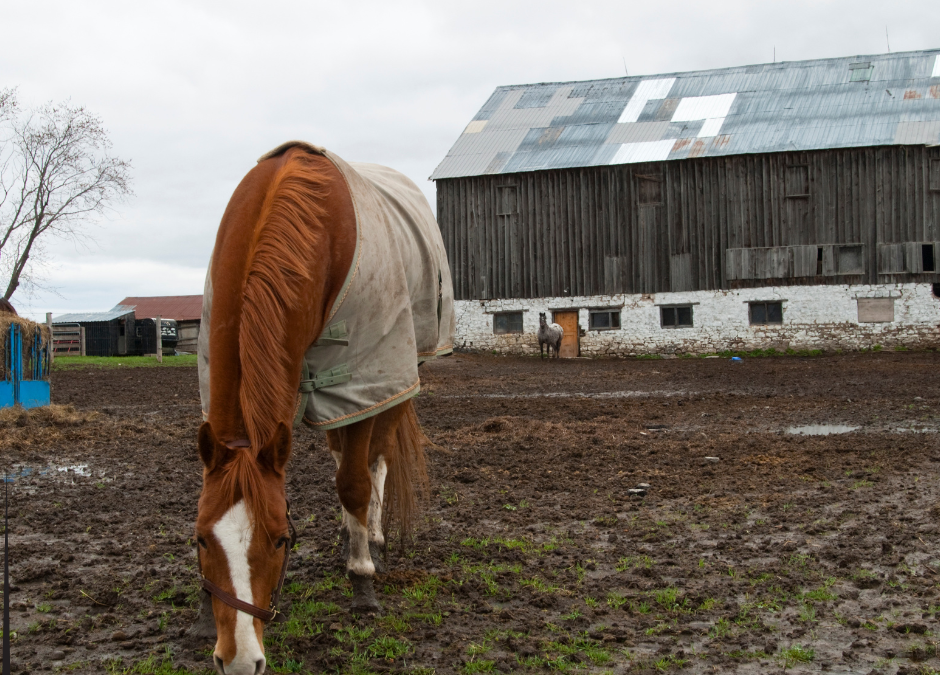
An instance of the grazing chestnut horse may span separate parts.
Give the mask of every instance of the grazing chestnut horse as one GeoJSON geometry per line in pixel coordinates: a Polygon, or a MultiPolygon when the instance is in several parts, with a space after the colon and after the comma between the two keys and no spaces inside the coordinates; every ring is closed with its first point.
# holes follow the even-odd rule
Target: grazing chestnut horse
{"type": "Polygon", "coordinates": [[[214,618],[216,637],[214,660],[219,673],[258,675],[266,668],[262,637],[264,622],[274,619],[294,537],[285,490],[285,471],[291,452],[291,428],[296,419],[326,431],[328,444],[337,466],[336,488],[343,511],[343,534],[348,543],[346,568],[354,589],[353,611],[374,611],[380,608],[373,592],[374,556],[384,547],[383,502],[401,519],[403,530],[409,525],[415,503],[415,488],[426,482],[423,440],[411,398],[419,391],[418,362],[451,352],[454,327],[452,284],[440,233],[425,199],[411,181],[394,171],[375,165],[351,165],[321,148],[292,141],[265,155],[238,185],[223,215],[207,277],[199,351],[200,389],[205,420],[198,433],[198,448],[204,467],[196,530],[202,582],[214,618]]]}

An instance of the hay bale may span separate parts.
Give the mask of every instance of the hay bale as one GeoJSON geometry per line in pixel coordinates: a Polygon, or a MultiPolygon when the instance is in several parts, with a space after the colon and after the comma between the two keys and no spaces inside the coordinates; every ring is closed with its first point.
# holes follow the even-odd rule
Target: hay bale
{"type": "Polygon", "coordinates": [[[43,351],[43,357],[47,362],[45,370],[48,374],[49,348],[51,344],[51,332],[48,325],[35,322],[23,317],[3,312],[0,316],[0,356],[0,379],[9,379],[10,375],[6,370],[8,345],[11,325],[15,324],[19,326],[23,339],[23,346],[22,355],[24,376],[31,368],[31,353],[32,339],[38,335],[40,340],[40,347],[43,351]]]}

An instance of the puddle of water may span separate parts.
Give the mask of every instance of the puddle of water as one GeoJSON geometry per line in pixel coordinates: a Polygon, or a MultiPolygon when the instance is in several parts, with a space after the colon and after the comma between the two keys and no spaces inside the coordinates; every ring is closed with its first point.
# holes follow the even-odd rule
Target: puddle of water
{"type": "Polygon", "coordinates": [[[810,425],[794,427],[789,427],[785,433],[791,434],[817,436],[848,433],[856,430],[860,427],[847,425],[819,424],[814,425],[810,425]]]}
{"type": "Polygon", "coordinates": [[[547,398],[594,398],[598,399],[619,398],[650,397],[661,396],[665,397],[690,395],[690,392],[680,391],[664,391],[660,390],[648,391],[631,391],[596,392],[544,392],[517,394],[503,394],[499,393],[481,394],[445,395],[440,398],[487,398],[510,399],[547,398]]]}
{"type": "Polygon", "coordinates": [[[0,475],[0,482],[14,482],[18,479],[27,477],[34,474],[39,475],[44,475],[54,471],[67,474],[71,473],[78,476],[88,477],[93,476],[88,464],[74,464],[76,465],[37,467],[23,466],[15,467],[11,473],[4,475],[0,475]]]}

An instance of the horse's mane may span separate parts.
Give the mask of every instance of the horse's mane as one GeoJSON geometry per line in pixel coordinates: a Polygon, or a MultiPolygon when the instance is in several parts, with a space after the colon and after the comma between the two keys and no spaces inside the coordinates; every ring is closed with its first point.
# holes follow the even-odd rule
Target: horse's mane
{"type": "MultiPolygon", "coordinates": [[[[321,219],[326,213],[321,201],[328,195],[329,176],[315,166],[313,156],[303,152],[294,152],[276,173],[267,191],[249,249],[239,329],[239,347],[241,374],[239,397],[248,439],[254,457],[273,438],[278,422],[292,420],[297,394],[294,385],[300,373],[290,372],[292,359],[287,350],[290,313],[296,309],[311,277],[311,268],[319,263],[323,245],[321,219]]],[[[242,494],[254,495],[259,493],[253,489],[242,494]]]]}

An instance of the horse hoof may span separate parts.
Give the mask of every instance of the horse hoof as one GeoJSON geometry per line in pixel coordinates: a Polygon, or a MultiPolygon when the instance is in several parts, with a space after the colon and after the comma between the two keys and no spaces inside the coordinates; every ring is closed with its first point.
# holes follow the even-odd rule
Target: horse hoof
{"type": "Polygon", "coordinates": [[[370,540],[369,547],[370,555],[375,568],[376,573],[385,574],[386,569],[383,552],[383,548],[376,542],[370,540]]]}
{"type": "Polygon", "coordinates": [[[381,611],[382,607],[375,596],[372,577],[349,572],[348,576],[353,587],[353,600],[351,606],[352,613],[369,614],[375,614],[381,611]]]}

